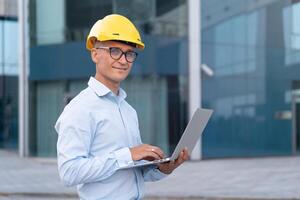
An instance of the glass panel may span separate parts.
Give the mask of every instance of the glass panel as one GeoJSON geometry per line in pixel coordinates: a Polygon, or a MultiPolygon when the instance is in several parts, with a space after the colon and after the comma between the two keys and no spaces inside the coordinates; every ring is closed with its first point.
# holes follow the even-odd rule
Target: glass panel
{"type": "Polygon", "coordinates": [[[18,73],[17,52],[18,37],[17,20],[8,18],[3,17],[5,18],[0,20],[0,120],[0,148],[17,149],[18,141],[18,79],[17,75],[18,73]]]}
{"type": "MultiPolygon", "coordinates": [[[[65,27],[65,10],[64,6],[65,2],[61,0],[43,1],[45,0],[36,0],[36,11],[35,9],[36,15],[36,34],[37,44],[41,45],[45,44],[60,43],[64,42],[65,38],[65,33],[64,35],[65,27]]],[[[34,10],[31,11],[34,12],[34,10]]]]}
{"type": "Polygon", "coordinates": [[[3,61],[4,55],[4,40],[5,42],[4,37],[5,37],[4,30],[5,30],[4,28],[4,24],[5,24],[3,20],[0,20],[0,48],[1,46],[0,51],[0,65],[1,69],[0,67],[1,71],[0,69],[0,75],[3,75],[4,73],[4,59],[3,61]]]}
{"type": "MultiPolygon", "coordinates": [[[[299,6],[298,2],[288,6],[288,2],[277,0],[267,2],[247,1],[234,1],[236,4],[215,0],[204,0],[202,6],[202,39],[203,43],[202,55],[203,63],[208,63],[212,69],[215,69],[215,76],[209,77],[204,76],[202,80],[202,87],[203,107],[213,108],[215,111],[203,137],[202,145],[204,158],[221,157],[272,155],[284,155],[291,154],[292,150],[291,142],[292,132],[290,119],[278,119],[275,114],[287,110],[291,110],[291,102],[285,102],[286,91],[291,90],[292,80],[299,80],[300,69],[296,62],[292,52],[291,35],[291,29],[295,32],[299,29],[294,27],[294,20],[299,21],[298,14],[291,13],[291,6],[295,9],[299,6]],[[293,69],[285,68],[288,64],[295,67],[293,69]],[[285,62],[288,57],[289,63],[285,62]]],[[[293,45],[297,44],[294,34],[293,45]]]]}
{"type": "Polygon", "coordinates": [[[18,53],[16,53],[18,48],[18,25],[17,21],[7,21],[4,23],[5,37],[5,42],[4,46],[5,52],[5,66],[4,73],[7,75],[13,76],[17,76],[18,74],[18,53]]]}
{"type": "Polygon", "coordinates": [[[37,138],[37,155],[45,157],[48,156],[56,156],[56,145],[57,135],[53,127],[58,117],[58,113],[61,112],[64,105],[64,85],[61,83],[49,82],[51,83],[39,83],[37,86],[37,107],[36,111],[37,111],[36,117],[37,123],[36,122],[37,138]]]}
{"type": "Polygon", "coordinates": [[[300,3],[295,3],[293,4],[288,6],[284,8],[283,13],[284,30],[284,34],[285,48],[286,46],[285,53],[285,66],[292,66],[296,63],[300,63],[300,57],[299,59],[300,51],[300,29],[297,23],[300,17],[300,3]]]}

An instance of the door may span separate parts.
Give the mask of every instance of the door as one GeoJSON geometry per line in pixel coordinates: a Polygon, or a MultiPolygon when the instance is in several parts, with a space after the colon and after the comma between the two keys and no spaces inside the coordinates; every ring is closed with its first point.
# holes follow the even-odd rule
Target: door
{"type": "Polygon", "coordinates": [[[294,153],[296,154],[300,154],[300,89],[296,89],[298,90],[293,90],[292,108],[293,110],[293,145],[294,153]]]}

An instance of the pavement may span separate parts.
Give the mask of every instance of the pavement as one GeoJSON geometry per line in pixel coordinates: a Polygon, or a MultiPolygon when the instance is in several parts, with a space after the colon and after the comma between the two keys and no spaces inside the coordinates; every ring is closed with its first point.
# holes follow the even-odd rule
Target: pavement
{"type": "MultiPolygon", "coordinates": [[[[294,156],[292,157],[270,157],[258,158],[236,159],[218,159],[186,162],[166,178],[160,181],[151,183],[146,183],[146,195],[145,200],[249,200],[300,200],[300,156],[294,156]]],[[[78,199],[75,188],[70,188],[63,186],[59,179],[55,159],[27,158],[21,158],[14,152],[0,150],[0,200],[68,200],[78,199]]]]}

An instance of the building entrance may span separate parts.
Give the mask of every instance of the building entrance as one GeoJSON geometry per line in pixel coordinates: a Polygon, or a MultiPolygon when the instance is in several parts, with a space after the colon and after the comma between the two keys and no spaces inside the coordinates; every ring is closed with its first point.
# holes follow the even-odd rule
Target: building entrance
{"type": "Polygon", "coordinates": [[[294,153],[300,155],[300,89],[297,89],[293,90],[292,106],[293,118],[293,145],[294,153]]]}

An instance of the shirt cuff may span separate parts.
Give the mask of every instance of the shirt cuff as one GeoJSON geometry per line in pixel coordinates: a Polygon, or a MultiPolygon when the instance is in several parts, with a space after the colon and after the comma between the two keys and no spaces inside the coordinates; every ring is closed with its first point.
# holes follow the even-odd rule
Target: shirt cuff
{"type": "Polygon", "coordinates": [[[129,148],[125,147],[127,148],[123,148],[116,151],[114,153],[115,156],[118,164],[120,168],[126,167],[128,166],[132,166],[134,163],[131,156],[131,152],[130,152],[129,148]]]}
{"type": "Polygon", "coordinates": [[[157,176],[160,178],[163,178],[171,174],[166,174],[160,171],[157,165],[153,170],[156,174],[157,172],[157,176]]]}
{"type": "Polygon", "coordinates": [[[146,166],[145,170],[146,170],[145,172],[147,173],[144,173],[150,175],[151,173],[151,179],[146,180],[149,181],[154,181],[159,180],[168,176],[170,174],[166,174],[160,171],[157,165],[153,165],[149,166],[146,166]]]}

